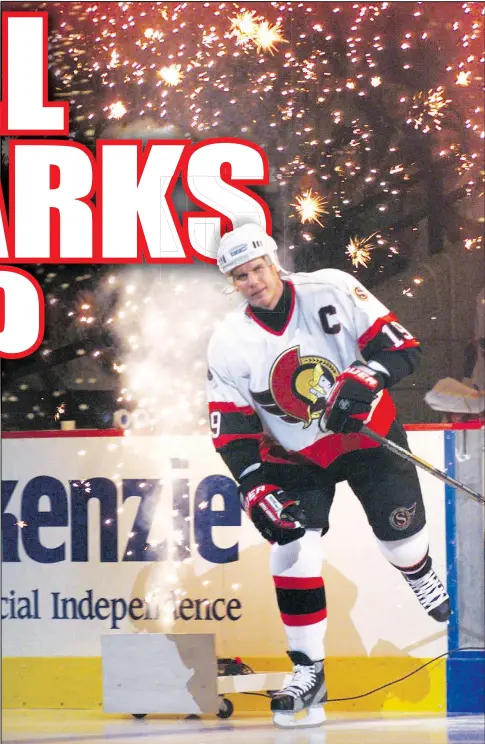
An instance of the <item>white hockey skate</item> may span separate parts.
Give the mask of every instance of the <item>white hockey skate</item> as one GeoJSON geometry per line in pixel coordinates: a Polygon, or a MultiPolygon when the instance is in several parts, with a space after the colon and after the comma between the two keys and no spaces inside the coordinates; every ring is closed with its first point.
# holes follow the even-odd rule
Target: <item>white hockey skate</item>
{"type": "Polygon", "coordinates": [[[413,579],[403,574],[405,579],[412,589],[422,606],[431,617],[438,622],[446,622],[451,614],[451,610],[449,597],[442,583],[437,575],[432,568],[424,576],[418,579],[413,579]]]}
{"type": "Polygon", "coordinates": [[[296,651],[287,652],[294,665],[293,674],[288,684],[274,695],[271,702],[271,709],[273,713],[273,721],[275,725],[282,728],[311,727],[322,725],[326,719],[323,705],[327,699],[327,694],[323,664],[323,660],[312,662],[306,654],[296,651]],[[303,711],[307,714],[301,717],[296,715],[303,711]]]}

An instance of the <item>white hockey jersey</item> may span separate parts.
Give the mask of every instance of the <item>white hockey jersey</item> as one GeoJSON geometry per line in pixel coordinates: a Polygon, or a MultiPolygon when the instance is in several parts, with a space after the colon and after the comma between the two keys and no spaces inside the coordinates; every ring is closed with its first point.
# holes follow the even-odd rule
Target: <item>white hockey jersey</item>
{"type": "MultiPolygon", "coordinates": [[[[357,359],[371,360],[373,350],[394,351],[419,346],[419,342],[400,324],[392,313],[351,275],[335,269],[325,269],[310,273],[293,274],[283,278],[290,284],[291,302],[285,325],[280,331],[272,330],[256,316],[249,305],[245,304],[227,316],[213,334],[208,347],[208,393],[211,428],[215,447],[219,450],[236,439],[258,439],[262,461],[287,463],[310,461],[325,468],[341,454],[357,449],[376,446],[373,441],[361,434],[321,433],[318,424],[324,401],[338,374],[357,359]]],[[[367,426],[386,436],[395,417],[395,405],[385,389],[380,393],[367,426]]]]}

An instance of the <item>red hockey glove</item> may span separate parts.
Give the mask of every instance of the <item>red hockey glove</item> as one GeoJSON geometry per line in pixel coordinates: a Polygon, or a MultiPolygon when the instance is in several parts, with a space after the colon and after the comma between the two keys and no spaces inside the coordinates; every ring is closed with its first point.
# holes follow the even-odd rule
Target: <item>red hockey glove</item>
{"type": "Polygon", "coordinates": [[[329,430],[335,433],[346,433],[357,432],[361,429],[369,415],[374,400],[377,393],[384,388],[384,377],[361,362],[354,362],[338,376],[335,383],[329,393],[324,412],[319,422],[320,428],[324,430],[329,430]]]}
{"type": "Polygon", "coordinates": [[[245,511],[263,537],[270,542],[284,545],[300,538],[305,534],[305,518],[296,502],[277,486],[268,484],[264,484],[253,488],[245,494],[241,493],[242,504],[245,511]]]}

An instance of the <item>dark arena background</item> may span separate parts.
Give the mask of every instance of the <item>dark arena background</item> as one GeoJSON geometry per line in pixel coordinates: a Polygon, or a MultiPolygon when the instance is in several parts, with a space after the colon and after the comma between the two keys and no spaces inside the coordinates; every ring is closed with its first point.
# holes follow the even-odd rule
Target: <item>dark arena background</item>
{"type": "MultiPolygon", "coordinates": [[[[219,136],[243,137],[265,148],[271,167],[271,184],[259,190],[269,205],[284,267],[305,272],[330,266],[356,274],[423,342],[425,354],[419,372],[392,390],[405,422],[439,422],[444,414],[432,409],[423,398],[439,380],[448,378],[476,389],[475,371],[483,362],[484,261],[483,172],[483,2],[435,2],[323,3],[309,2],[217,3],[83,2],[2,3],[2,10],[49,11],[49,83],[52,98],[70,101],[70,137],[93,149],[97,138],[185,138],[196,141],[219,136]]],[[[40,282],[46,298],[46,332],[43,344],[31,357],[2,363],[2,426],[4,430],[58,429],[64,421],[74,421],[77,428],[112,428],[130,413],[136,424],[165,434],[208,431],[204,394],[205,350],[210,332],[233,300],[223,293],[226,283],[215,267],[197,263],[190,266],[25,266],[40,282]]],[[[2,138],[2,184],[8,208],[9,139],[2,138]]],[[[179,216],[191,206],[180,184],[173,197],[179,216]]]]}

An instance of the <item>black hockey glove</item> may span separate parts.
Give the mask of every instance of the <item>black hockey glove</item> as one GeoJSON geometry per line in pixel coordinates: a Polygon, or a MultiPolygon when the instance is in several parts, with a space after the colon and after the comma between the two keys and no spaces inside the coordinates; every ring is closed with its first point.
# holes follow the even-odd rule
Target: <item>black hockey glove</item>
{"type": "Polygon", "coordinates": [[[268,484],[255,486],[245,494],[241,492],[241,500],[243,508],[263,537],[270,542],[284,545],[300,538],[305,534],[305,518],[296,502],[277,486],[268,484]]]}
{"type": "Polygon", "coordinates": [[[327,430],[337,433],[348,433],[357,432],[361,429],[369,415],[375,398],[378,392],[384,388],[384,376],[368,367],[361,362],[356,361],[339,375],[328,396],[325,409],[319,422],[321,430],[327,430]]]}

